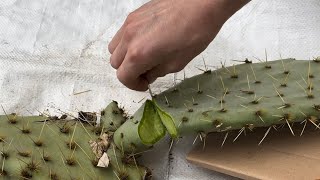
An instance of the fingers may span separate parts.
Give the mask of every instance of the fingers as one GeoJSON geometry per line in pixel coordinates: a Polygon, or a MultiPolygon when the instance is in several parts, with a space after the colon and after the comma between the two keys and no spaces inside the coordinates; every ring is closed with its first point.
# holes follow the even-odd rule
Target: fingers
{"type": "MultiPolygon", "coordinates": [[[[185,66],[185,64],[180,63],[180,61],[175,59],[168,61],[161,63],[163,64],[157,65],[153,64],[149,62],[146,62],[142,57],[138,63],[137,60],[127,58],[131,56],[126,56],[125,60],[123,62],[119,68],[117,72],[117,77],[122,84],[133,90],[140,91],[145,91],[148,89],[148,85],[153,83],[157,78],[162,77],[170,73],[173,73],[181,71],[185,66]]],[[[139,57],[141,56],[137,56],[135,57],[139,57]]]]}
{"type": "Polygon", "coordinates": [[[108,46],[108,49],[111,54],[113,54],[120,41],[121,41],[124,29],[124,24],[118,31],[115,35],[111,41],[108,46]]]}
{"type": "Polygon", "coordinates": [[[125,31],[130,23],[133,22],[134,22],[135,14],[135,12],[133,12],[129,14],[121,27],[117,32],[111,41],[108,46],[108,49],[111,54],[113,54],[115,50],[119,44],[122,39],[123,39],[123,35],[125,34],[125,31]]]}
{"type": "Polygon", "coordinates": [[[137,52],[133,53],[128,52],[130,53],[127,53],[125,58],[123,62],[119,67],[117,71],[117,77],[120,82],[130,89],[138,91],[146,91],[148,88],[149,83],[148,82],[144,75],[148,70],[152,68],[152,63],[149,63],[144,60],[148,58],[146,56],[142,56],[137,54],[137,52]]]}
{"type": "Polygon", "coordinates": [[[133,36],[134,38],[137,30],[136,25],[130,23],[133,16],[132,14],[130,17],[129,15],[124,24],[118,32],[110,43],[108,47],[110,52],[112,55],[110,59],[110,63],[113,68],[118,69],[122,62],[123,62],[126,55],[126,53],[128,49],[128,44],[132,43],[133,36]]]}
{"type": "Polygon", "coordinates": [[[129,75],[134,74],[136,74],[135,73],[131,71],[127,71],[125,72],[124,68],[119,68],[119,70],[117,72],[117,77],[122,84],[123,84],[127,87],[132,90],[139,91],[146,91],[148,88],[149,83],[147,79],[142,75],[136,76],[134,77],[129,75]]]}
{"type": "Polygon", "coordinates": [[[111,66],[115,69],[118,69],[119,67],[122,63],[126,55],[127,51],[127,46],[125,42],[123,41],[121,41],[111,56],[110,61],[111,66]]]}
{"type": "Polygon", "coordinates": [[[108,49],[111,54],[113,54],[120,42],[123,38],[124,33],[130,23],[134,22],[140,18],[136,18],[142,14],[143,14],[144,10],[145,9],[149,10],[148,9],[151,5],[150,1],[149,3],[147,3],[128,15],[126,19],[121,27],[114,36],[110,43],[109,42],[108,49]]]}
{"type": "Polygon", "coordinates": [[[145,74],[145,78],[147,79],[150,84],[154,82],[157,78],[162,77],[169,73],[169,71],[167,67],[167,64],[163,65],[159,65],[149,71],[145,74]]]}
{"type": "Polygon", "coordinates": [[[161,64],[157,66],[150,70],[144,75],[147,80],[148,80],[149,84],[153,83],[157,78],[166,76],[167,74],[174,73],[181,71],[185,66],[185,65],[177,63],[180,60],[176,60],[176,62],[174,58],[174,60],[167,61],[167,63],[161,64]]]}
{"type": "MultiPolygon", "coordinates": [[[[130,89],[138,91],[145,91],[148,89],[148,85],[154,82],[157,78],[162,77],[170,73],[180,72],[194,57],[195,50],[191,49],[187,49],[185,50],[187,53],[180,52],[175,54],[164,55],[154,54],[154,52],[151,43],[148,48],[139,47],[144,43],[140,43],[127,49],[122,41],[115,51],[111,61],[112,66],[117,69],[117,77],[121,83],[130,89]]],[[[145,42],[149,42],[146,39],[145,42]]]]}

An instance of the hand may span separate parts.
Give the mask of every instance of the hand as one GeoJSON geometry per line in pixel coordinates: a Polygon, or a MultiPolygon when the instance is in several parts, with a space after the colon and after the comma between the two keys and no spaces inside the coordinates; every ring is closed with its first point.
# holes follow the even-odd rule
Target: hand
{"type": "Polygon", "coordinates": [[[152,0],[130,14],[122,26],[113,38],[108,47],[109,51],[112,55],[110,60],[111,66],[117,70],[117,77],[121,83],[133,90],[144,91],[148,89],[148,85],[155,81],[158,77],[162,77],[168,74],[181,71],[192,59],[205,50],[218,33],[225,22],[238,10],[248,2],[248,0],[152,0]]]}

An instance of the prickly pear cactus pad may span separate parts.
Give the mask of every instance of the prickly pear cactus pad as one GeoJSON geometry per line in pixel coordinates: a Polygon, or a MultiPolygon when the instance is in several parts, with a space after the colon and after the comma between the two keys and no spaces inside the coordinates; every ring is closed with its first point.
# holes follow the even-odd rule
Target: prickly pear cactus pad
{"type": "Polygon", "coordinates": [[[271,128],[277,129],[277,125],[287,126],[293,135],[298,134],[302,135],[307,124],[319,129],[320,101],[320,70],[320,58],[312,60],[283,59],[266,62],[253,63],[247,60],[242,64],[222,68],[212,71],[206,71],[201,74],[184,80],[175,86],[149,99],[130,117],[126,115],[123,109],[119,108],[117,102],[111,102],[98,116],[94,113],[79,112],[79,117],[71,119],[64,115],[59,117],[31,116],[27,117],[4,113],[0,118],[0,178],[11,179],[117,179],[141,180],[148,179],[152,176],[147,168],[139,165],[135,156],[152,147],[168,133],[173,139],[188,134],[195,134],[203,139],[209,132],[225,132],[238,131],[235,140],[245,133],[261,127],[268,129],[261,141],[265,138],[271,128]],[[301,130],[297,132],[297,126],[291,127],[298,122],[302,122],[301,130]],[[100,122],[96,121],[100,116],[100,122]]]}
{"type": "MultiPolygon", "coordinates": [[[[202,74],[186,79],[176,86],[161,93],[153,97],[152,101],[172,118],[169,129],[177,129],[179,136],[192,133],[201,135],[203,137],[210,132],[227,132],[233,130],[239,130],[240,134],[246,130],[253,130],[258,127],[271,127],[275,125],[282,124],[292,127],[293,123],[302,121],[310,123],[314,125],[318,128],[318,120],[320,109],[320,87],[318,82],[320,79],[320,64],[318,59],[310,60],[283,59],[271,61],[253,63],[247,60],[245,63],[236,65],[229,67],[223,67],[217,70],[211,71],[207,71],[202,74]]],[[[163,124],[159,118],[155,118],[156,111],[150,111],[150,99],[133,115],[133,118],[125,122],[114,134],[114,140],[117,146],[130,151],[134,147],[139,150],[151,147],[150,142],[155,143],[164,136],[164,131],[168,132],[168,127],[163,124]],[[155,133],[155,126],[160,127],[155,133]]],[[[297,134],[292,129],[292,134],[297,134]]]]}
{"type": "MultiPolygon", "coordinates": [[[[109,179],[107,180],[129,179],[133,180],[140,179],[145,179],[147,172],[145,168],[138,166],[133,156],[126,155],[116,147],[110,138],[118,125],[123,122],[124,117],[122,111],[118,108],[116,103],[112,102],[106,109],[102,111],[101,126],[97,126],[94,122],[83,119],[63,119],[68,116],[55,117],[35,116],[25,117],[14,114],[0,116],[0,179],[52,179],[56,180],[63,179],[109,179]],[[101,156],[108,154],[108,161],[110,164],[105,167],[97,167],[101,156]]],[[[82,117],[95,116],[82,113],[82,117]]]]}

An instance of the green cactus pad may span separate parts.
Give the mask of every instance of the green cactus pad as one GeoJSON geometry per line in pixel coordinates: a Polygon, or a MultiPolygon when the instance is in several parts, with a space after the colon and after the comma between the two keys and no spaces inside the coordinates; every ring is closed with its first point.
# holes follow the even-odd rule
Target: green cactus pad
{"type": "Polygon", "coordinates": [[[212,71],[207,71],[202,74],[186,79],[180,83],[148,100],[129,118],[125,114],[123,109],[119,108],[117,102],[111,102],[101,113],[101,123],[97,124],[93,121],[86,121],[96,115],[89,113],[79,113],[80,118],[68,120],[66,118],[35,116],[24,117],[14,114],[0,116],[0,178],[11,179],[130,179],[148,179],[150,175],[148,169],[138,165],[134,156],[151,147],[161,139],[167,133],[173,138],[190,134],[196,134],[204,137],[211,132],[227,132],[235,130],[242,132],[247,129],[252,131],[256,128],[265,127],[273,127],[277,125],[287,125],[295,136],[295,129],[290,127],[295,123],[303,121],[309,123],[319,129],[320,101],[320,86],[318,82],[320,78],[320,59],[310,60],[284,59],[266,62],[254,63],[248,60],[243,64],[225,67],[212,71]],[[99,157],[104,153],[108,155],[111,164],[105,168],[96,167],[99,157]]]}
{"type": "Polygon", "coordinates": [[[136,180],[145,178],[147,174],[146,169],[137,165],[133,156],[123,154],[120,149],[116,148],[113,143],[111,138],[112,134],[107,134],[103,135],[117,129],[112,127],[109,122],[105,122],[107,116],[113,118],[114,125],[120,125],[120,120],[123,124],[123,115],[119,108],[117,108],[116,103],[112,102],[105,110],[101,123],[106,128],[98,128],[95,126],[76,119],[72,119],[50,118],[42,116],[33,116],[25,117],[14,114],[0,116],[0,179],[52,179],[56,180],[65,179],[106,179],[110,180],[127,179],[136,180]],[[110,163],[108,167],[97,167],[98,160],[97,153],[108,153],[110,163]],[[96,141],[98,143],[104,140],[108,143],[100,144],[98,148],[92,149],[96,141]],[[105,139],[100,137],[106,137],[105,139]]]}
{"type": "MultiPolygon", "coordinates": [[[[320,107],[320,95],[319,91],[320,87],[318,82],[320,79],[320,64],[318,60],[306,60],[283,59],[266,62],[252,63],[246,60],[246,63],[222,68],[212,71],[206,71],[205,73],[186,79],[177,85],[153,97],[153,101],[165,112],[173,118],[175,127],[178,131],[180,137],[186,134],[206,134],[210,132],[223,132],[233,130],[243,129],[243,128],[252,130],[259,127],[268,127],[279,124],[286,124],[290,126],[295,122],[300,122],[306,119],[315,123],[318,119],[320,107]]],[[[157,134],[147,126],[140,127],[140,123],[146,123],[143,119],[145,111],[146,103],[133,115],[133,119],[129,120],[120,127],[114,134],[114,140],[117,146],[121,145],[125,150],[130,149],[130,145],[134,143],[139,151],[150,147],[152,145],[144,143],[140,137],[147,135],[155,135],[154,139],[160,139],[162,134],[157,134]]],[[[147,123],[159,123],[155,119],[149,118],[147,123]]],[[[154,116],[149,114],[150,117],[154,116]]]]}

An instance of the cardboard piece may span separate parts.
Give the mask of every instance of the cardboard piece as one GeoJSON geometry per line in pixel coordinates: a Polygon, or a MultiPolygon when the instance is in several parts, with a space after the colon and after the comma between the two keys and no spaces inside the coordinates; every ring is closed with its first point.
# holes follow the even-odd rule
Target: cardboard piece
{"type": "Polygon", "coordinates": [[[315,130],[315,125],[305,130],[302,136],[300,136],[302,129],[294,130],[295,136],[293,136],[289,128],[283,128],[277,131],[272,128],[262,143],[258,146],[260,141],[267,131],[267,128],[260,129],[254,132],[250,133],[246,129],[246,136],[243,132],[235,142],[233,142],[234,138],[238,135],[238,131],[231,134],[229,133],[227,140],[221,149],[221,145],[225,136],[225,133],[215,133],[207,136],[205,148],[201,145],[196,146],[187,156],[188,161],[203,167],[243,179],[261,179],[284,180],[288,179],[293,180],[295,179],[300,180],[306,179],[311,180],[320,179],[320,132],[315,130]]]}

